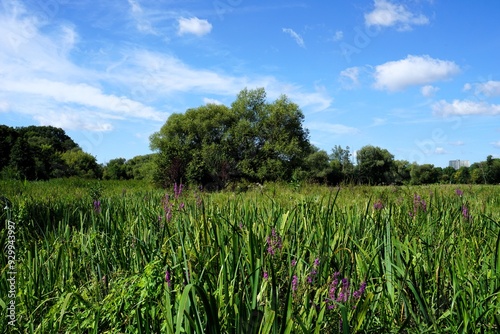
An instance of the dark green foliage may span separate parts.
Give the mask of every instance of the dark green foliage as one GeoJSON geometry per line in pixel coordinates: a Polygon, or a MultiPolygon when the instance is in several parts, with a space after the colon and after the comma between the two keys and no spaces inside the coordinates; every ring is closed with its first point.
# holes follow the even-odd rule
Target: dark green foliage
{"type": "Polygon", "coordinates": [[[64,152],[61,157],[67,167],[67,171],[66,176],[75,176],[89,179],[98,178],[102,178],[102,170],[101,166],[97,164],[95,157],[78,149],[72,149],[72,150],[64,152]]]}
{"type": "Polygon", "coordinates": [[[0,168],[2,179],[46,180],[59,177],[76,176],[91,178],[101,177],[100,168],[93,157],[82,151],[79,147],[62,129],[49,126],[32,126],[16,128],[0,125],[0,168]]]}
{"type": "MultiPolygon", "coordinates": [[[[426,164],[422,165],[412,164],[410,171],[411,178],[410,182],[415,185],[426,184],[433,184],[439,182],[439,178],[441,174],[440,170],[436,168],[431,164],[426,164]]],[[[468,182],[463,182],[466,183],[468,182]]]]}
{"type": "Polygon", "coordinates": [[[383,149],[369,145],[363,147],[358,151],[356,156],[358,163],[357,170],[358,168],[358,177],[361,183],[376,184],[389,184],[392,180],[391,176],[394,166],[394,156],[385,149],[383,149]]]}
{"type": "Polygon", "coordinates": [[[160,131],[151,137],[151,148],[159,152],[157,156],[157,169],[156,182],[164,186],[176,182],[184,182],[208,185],[214,188],[223,188],[230,179],[245,179],[256,182],[275,180],[289,180],[295,170],[303,167],[305,157],[310,147],[307,130],[303,129],[302,124],[304,117],[297,105],[291,102],[284,95],[272,103],[267,103],[264,89],[246,90],[240,92],[235,102],[229,107],[212,104],[189,110],[184,114],[172,114],[160,131]]]}
{"type": "Polygon", "coordinates": [[[15,172],[17,178],[24,179],[32,180],[36,178],[35,162],[34,155],[34,150],[24,137],[19,137],[16,141],[11,150],[10,155],[10,165],[15,172]]]}
{"type": "Polygon", "coordinates": [[[103,171],[103,179],[123,180],[128,179],[127,175],[126,164],[125,166],[126,159],[122,158],[116,158],[118,159],[113,159],[108,162],[103,171]]]}
{"type": "Polygon", "coordinates": [[[0,171],[9,164],[11,151],[16,141],[19,136],[18,132],[13,128],[4,125],[0,125],[0,171]]]}

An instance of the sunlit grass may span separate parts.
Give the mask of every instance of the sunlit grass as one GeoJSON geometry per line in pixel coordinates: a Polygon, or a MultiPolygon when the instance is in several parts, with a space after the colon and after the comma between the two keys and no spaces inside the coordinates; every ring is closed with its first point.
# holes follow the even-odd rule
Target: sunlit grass
{"type": "MultiPolygon", "coordinates": [[[[17,331],[31,333],[256,333],[439,332],[495,332],[499,329],[500,247],[500,190],[494,186],[361,187],[334,187],[276,184],[257,185],[246,192],[203,193],[197,189],[186,190],[178,196],[173,192],[155,189],[139,182],[90,182],[74,180],[33,183],[1,183],[2,192],[13,203],[2,214],[2,223],[9,216],[17,225],[17,331]]],[[[2,257],[0,290],[7,291],[6,257],[2,257]]],[[[2,293],[0,305],[5,319],[7,296],[2,293]]],[[[7,241],[4,227],[0,233],[2,245],[7,241]]],[[[2,333],[9,329],[4,321],[0,326],[2,333]]]]}

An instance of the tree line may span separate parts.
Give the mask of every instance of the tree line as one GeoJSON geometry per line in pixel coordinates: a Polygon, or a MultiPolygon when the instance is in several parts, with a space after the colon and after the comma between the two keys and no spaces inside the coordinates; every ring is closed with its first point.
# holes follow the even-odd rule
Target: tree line
{"type": "Polygon", "coordinates": [[[205,185],[218,189],[223,188],[232,182],[304,181],[334,185],[342,183],[367,184],[375,185],[386,184],[476,183],[500,184],[500,160],[488,156],[486,161],[456,170],[451,167],[442,168],[429,164],[420,165],[402,160],[395,160],[393,155],[385,149],[368,145],[357,151],[354,162],[349,147],[334,146],[330,154],[317,148],[309,142],[308,130],[303,127],[304,116],[299,107],[284,95],[271,103],[267,102],[265,90],[261,88],[253,90],[242,90],[230,107],[214,104],[209,104],[188,110],[184,113],[172,114],[160,130],[151,136],[151,149],[156,152],[154,181],[163,186],[174,183],[189,183],[205,185]]]}
{"type": "Polygon", "coordinates": [[[272,181],[320,183],[330,185],[345,183],[378,185],[387,184],[475,183],[488,184],[500,184],[500,160],[489,156],[485,160],[457,170],[451,167],[442,168],[429,164],[420,165],[402,160],[395,160],[393,155],[385,149],[368,145],[355,152],[355,160],[349,147],[334,146],[330,153],[319,149],[310,143],[308,130],[303,127],[304,116],[298,105],[292,102],[284,95],[272,102],[267,102],[265,89],[260,88],[252,90],[243,89],[230,107],[216,104],[209,104],[171,115],[161,129],[150,137],[150,146],[154,153],[135,157],[128,160],[121,158],[112,159],[106,165],[98,164],[95,157],[83,151],[62,129],[49,126],[33,126],[13,128],[0,124],[0,178],[7,179],[45,180],[52,178],[75,177],[94,179],[145,179],[163,187],[176,183],[186,183],[220,190],[230,184],[243,183],[262,183],[272,181]]]}
{"type": "Polygon", "coordinates": [[[45,180],[56,178],[75,177],[89,179],[147,179],[152,180],[154,166],[153,161],[153,154],[138,156],[128,160],[121,158],[112,159],[105,165],[99,164],[94,156],[85,152],[67,135],[63,129],[50,126],[32,126],[15,128],[0,124],[0,179],[45,180]]]}

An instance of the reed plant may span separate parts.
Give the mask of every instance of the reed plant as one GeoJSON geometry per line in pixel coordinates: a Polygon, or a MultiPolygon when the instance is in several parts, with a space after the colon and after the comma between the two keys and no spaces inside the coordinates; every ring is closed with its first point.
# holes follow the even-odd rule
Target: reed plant
{"type": "MultiPolygon", "coordinates": [[[[2,212],[1,222],[14,221],[17,227],[16,326],[0,323],[0,332],[49,333],[354,333],[428,332],[473,333],[496,332],[500,329],[500,188],[493,186],[360,187],[352,186],[330,188],[312,185],[266,184],[241,193],[231,192],[208,193],[196,188],[154,189],[145,184],[130,182],[90,182],[76,180],[35,183],[2,183],[2,193],[10,202],[2,212]]],[[[0,291],[7,291],[7,258],[0,258],[0,291]]],[[[7,293],[0,293],[1,317],[6,318],[7,293]]],[[[0,243],[6,244],[7,229],[2,225],[0,243]]]]}

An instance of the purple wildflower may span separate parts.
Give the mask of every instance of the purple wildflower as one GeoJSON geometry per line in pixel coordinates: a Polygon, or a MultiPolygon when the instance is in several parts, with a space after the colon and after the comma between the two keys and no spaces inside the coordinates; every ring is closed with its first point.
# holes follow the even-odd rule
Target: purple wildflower
{"type": "Polygon", "coordinates": [[[169,287],[170,287],[172,283],[171,276],[170,272],[167,270],[166,269],[165,276],[165,281],[169,287]]]}
{"type": "Polygon", "coordinates": [[[384,207],[384,206],[381,200],[379,200],[373,204],[373,208],[378,211],[382,210],[384,207]]]}
{"type": "Polygon", "coordinates": [[[100,214],[101,212],[101,204],[100,200],[95,200],[93,203],[94,211],[95,213],[100,214]]]}
{"type": "Polygon", "coordinates": [[[179,205],[179,211],[184,209],[185,203],[183,202],[182,201],[179,205]]]}
{"type": "Polygon", "coordinates": [[[268,273],[269,272],[265,271],[263,273],[263,277],[266,281],[268,278],[268,273]]]}
{"type": "Polygon", "coordinates": [[[291,261],[291,265],[292,267],[296,266],[297,262],[296,259],[294,259],[291,261]]]}
{"type": "Polygon", "coordinates": [[[427,210],[427,205],[426,201],[419,196],[420,195],[415,194],[414,196],[413,207],[413,213],[411,212],[409,212],[410,217],[412,217],[412,218],[417,215],[418,212],[426,212],[427,210]]]}
{"type": "Polygon", "coordinates": [[[164,198],[162,200],[163,208],[167,222],[168,222],[171,220],[172,216],[172,210],[173,204],[174,203],[170,202],[170,197],[167,193],[164,198]]]}
{"type": "Polygon", "coordinates": [[[469,212],[468,208],[464,205],[462,207],[462,214],[465,219],[470,220],[472,217],[469,212]]]}
{"type": "Polygon", "coordinates": [[[462,197],[463,193],[464,192],[460,189],[458,187],[455,191],[456,195],[459,195],[457,196],[462,197]]]}
{"type": "Polygon", "coordinates": [[[353,292],[353,297],[356,299],[360,299],[363,294],[366,288],[366,282],[362,282],[359,289],[353,292]]]}
{"type": "Polygon", "coordinates": [[[282,240],[281,236],[277,233],[275,229],[273,227],[271,234],[271,235],[266,238],[266,242],[268,247],[267,250],[270,255],[274,256],[275,255],[277,248],[279,251],[282,247],[282,240]]]}
{"type": "Polygon", "coordinates": [[[317,257],[314,261],[314,265],[313,263],[314,268],[318,268],[320,263],[319,257],[318,259],[317,257]]]}
{"type": "Polygon", "coordinates": [[[175,199],[178,199],[180,196],[182,192],[183,186],[183,184],[176,185],[178,184],[176,183],[174,183],[174,195],[175,199]]]}
{"type": "Polygon", "coordinates": [[[314,268],[310,273],[307,278],[307,282],[310,284],[312,284],[317,274],[317,272],[314,268]]]}
{"type": "Polygon", "coordinates": [[[297,291],[298,285],[298,278],[295,274],[292,279],[292,291],[297,291]]]}
{"type": "Polygon", "coordinates": [[[337,299],[337,302],[347,302],[350,296],[349,287],[349,282],[347,278],[343,278],[341,281],[341,285],[337,299]]]}
{"type": "Polygon", "coordinates": [[[328,309],[333,309],[337,306],[336,305],[334,302],[336,298],[336,292],[339,281],[338,278],[340,276],[340,272],[335,272],[333,276],[333,280],[330,284],[328,293],[328,297],[326,301],[327,303],[330,302],[329,306],[328,304],[328,309]]]}

